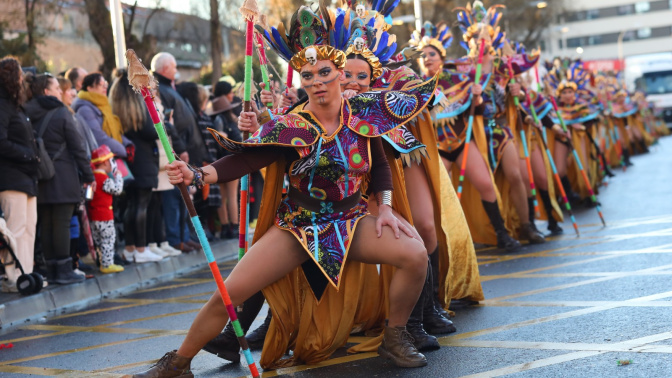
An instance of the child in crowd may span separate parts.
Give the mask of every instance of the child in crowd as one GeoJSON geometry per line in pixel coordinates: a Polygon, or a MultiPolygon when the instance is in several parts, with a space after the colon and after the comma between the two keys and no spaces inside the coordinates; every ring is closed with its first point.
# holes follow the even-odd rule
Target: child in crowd
{"type": "Polygon", "coordinates": [[[114,155],[107,145],[102,145],[92,152],[91,163],[94,170],[95,182],[95,190],[93,198],[89,203],[89,214],[91,222],[92,234],[95,243],[100,249],[100,271],[103,273],[114,273],[124,271],[123,267],[113,263],[114,258],[116,234],[114,224],[114,219],[112,203],[113,197],[121,194],[123,190],[123,180],[112,159],[114,155]]]}

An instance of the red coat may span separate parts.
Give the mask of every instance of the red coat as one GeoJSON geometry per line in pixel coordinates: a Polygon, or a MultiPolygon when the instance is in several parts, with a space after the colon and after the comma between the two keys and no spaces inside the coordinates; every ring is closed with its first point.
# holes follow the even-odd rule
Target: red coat
{"type": "Polygon", "coordinates": [[[88,207],[89,211],[89,219],[92,221],[107,221],[114,220],[113,208],[112,203],[113,199],[113,195],[120,195],[123,189],[123,180],[118,176],[112,176],[101,170],[96,170],[94,173],[96,184],[96,189],[93,198],[89,203],[88,207]]]}

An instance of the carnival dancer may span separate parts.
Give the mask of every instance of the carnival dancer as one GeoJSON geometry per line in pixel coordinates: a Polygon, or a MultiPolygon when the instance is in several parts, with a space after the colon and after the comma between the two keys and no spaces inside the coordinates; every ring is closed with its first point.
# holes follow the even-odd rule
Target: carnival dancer
{"type": "Polygon", "coordinates": [[[563,214],[558,202],[553,181],[552,165],[551,158],[545,153],[544,134],[548,132],[565,135],[559,125],[555,125],[549,116],[553,109],[551,103],[540,93],[533,90],[528,82],[525,86],[526,99],[520,102],[520,110],[522,114],[523,122],[518,122],[519,126],[525,128],[525,133],[528,138],[529,152],[531,159],[531,167],[535,185],[538,190],[538,199],[541,203],[539,219],[544,219],[548,221],[547,229],[551,235],[561,235],[564,231],[558,223],[563,221],[563,214]],[[535,113],[541,124],[534,123],[535,113]],[[547,129],[542,131],[541,127],[547,129]]]}
{"type": "MultiPolygon", "coordinates": [[[[337,290],[346,278],[348,266],[356,263],[389,264],[397,267],[390,285],[390,315],[378,353],[404,367],[426,366],[427,360],[413,345],[405,325],[422,289],[427,267],[427,253],[421,241],[412,238],[413,233],[392,214],[390,174],[379,137],[412,119],[428,104],[437,84],[434,79],[404,91],[387,91],[363,94],[348,100],[342,99],[339,80],[346,62],[346,55],[329,44],[329,25],[334,16],[322,5],[318,15],[306,6],[300,8],[288,36],[274,28],[267,36],[276,50],[300,73],[302,86],[307,89],[308,99],[297,112],[279,116],[266,123],[250,138],[240,143],[233,142],[213,130],[213,134],[224,148],[236,153],[201,169],[192,168],[183,162],[172,163],[167,170],[172,183],[186,182],[200,185],[231,180],[263,167],[267,167],[267,185],[276,186],[286,168],[289,172],[290,188],[287,197],[270,199],[268,187],[264,189],[264,205],[274,207],[274,217],[260,217],[254,243],[225,281],[233,303],[237,305],[262,289],[273,311],[274,321],[292,323],[290,313],[299,293],[299,285],[309,289],[317,302],[326,301],[327,286],[337,290]],[[360,185],[366,173],[371,175],[370,190],[378,200],[380,214],[376,217],[369,215],[360,185]]],[[[190,377],[190,361],[202,347],[222,330],[228,319],[220,294],[216,292],[198,314],[179,350],[167,353],[157,365],[136,377],[190,377]]],[[[257,126],[257,115],[253,112],[242,112],[238,126],[244,131],[257,126]]],[[[274,342],[282,345],[292,332],[282,332],[274,342]]],[[[328,319],[315,318],[306,320],[328,323],[328,319]]],[[[345,343],[346,337],[333,343],[345,343]]],[[[272,214],[261,210],[262,215],[272,214]]]]}
{"type": "MultiPolygon", "coordinates": [[[[590,193],[579,171],[578,163],[568,160],[572,146],[577,150],[583,166],[590,180],[590,186],[596,190],[601,182],[598,167],[598,160],[590,158],[591,154],[597,156],[599,151],[592,151],[596,147],[592,142],[597,136],[596,126],[601,110],[590,101],[597,98],[587,87],[591,80],[580,61],[571,62],[566,60],[555,59],[551,64],[547,63],[548,72],[544,79],[549,92],[557,98],[558,106],[564,122],[568,127],[569,133],[560,138],[555,138],[557,143],[551,143],[557,169],[569,201],[575,203],[585,198],[590,205],[590,193]]],[[[561,121],[552,112],[550,118],[556,125],[561,121]]]]}
{"type": "MultiPolygon", "coordinates": [[[[428,111],[407,124],[384,136],[385,146],[402,158],[390,160],[390,165],[403,170],[405,195],[394,196],[401,202],[397,205],[408,207],[411,214],[413,223],[423,240],[430,255],[430,262],[423,292],[410,317],[408,327],[418,350],[439,349],[439,344],[435,337],[428,334],[439,334],[455,332],[455,328],[446,313],[442,315],[443,306],[439,301],[439,282],[446,280],[447,270],[440,276],[439,263],[442,259],[447,266],[450,256],[450,238],[447,234],[448,226],[444,228],[447,215],[442,214],[442,202],[450,202],[448,196],[441,198],[440,175],[439,157],[436,148],[429,148],[436,155],[433,164],[421,165],[425,159],[430,161],[426,145],[435,146],[436,142],[428,111]],[[429,182],[426,169],[436,168],[434,172],[434,182],[429,182]],[[429,139],[421,145],[416,136],[429,139]],[[438,208],[438,214],[433,213],[438,208]]],[[[338,33],[337,43],[344,45],[348,61],[344,70],[345,78],[341,83],[344,97],[348,98],[368,91],[399,90],[416,85],[421,82],[421,78],[405,65],[404,53],[392,60],[396,47],[396,38],[385,31],[391,26],[382,19],[394,8],[386,5],[395,1],[380,2],[375,9],[367,9],[365,1],[351,2],[349,11],[338,10],[335,29],[346,27],[345,33],[338,33]]],[[[472,266],[456,265],[477,282],[469,280],[465,282],[479,287],[468,297],[472,300],[483,300],[474,249],[472,266]]],[[[454,222],[461,221],[456,215],[454,222]]],[[[405,53],[414,54],[406,49],[405,53]]]]}
{"type": "MultiPolygon", "coordinates": [[[[522,74],[535,67],[539,59],[539,51],[533,51],[528,54],[522,44],[504,39],[502,48],[497,51],[500,56],[499,65],[495,68],[499,83],[503,86],[507,84],[508,94],[505,105],[506,111],[506,123],[505,127],[509,128],[519,154],[519,169],[523,183],[530,183],[526,187],[528,210],[527,220],[536,231],[535,219],[537,215],[535,210],[539,210],[539,218],[548,220],[548,229],[553,236],[564,232],[557,222],[557,219],[562,220],[562,213],[554,196],[549,195],[549,188],[553,188],[553,182],[550,164],[547,157],[543,152],[543,145],[542,136],[539,129],[533,127],[532,116],[528,112],[528,117],[521,117],[521,111],[525,112],[526,92],[530,92],[529,83],[523,88],[522,74]],[[543,208],[538,206],[539,201],[543,204],[543,208]]],[[[552,108],[550,103],[543,103],[548,109],[544,112],[543,117],[552,108]]],[[[536,100],[543,100],[532,91],[536,100]]]]}

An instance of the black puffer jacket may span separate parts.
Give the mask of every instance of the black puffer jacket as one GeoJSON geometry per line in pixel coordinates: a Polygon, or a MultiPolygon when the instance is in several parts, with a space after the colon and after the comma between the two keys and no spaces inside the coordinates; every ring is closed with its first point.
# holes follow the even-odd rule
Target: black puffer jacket
{"type": "Polygon", "coordinates": [[[42,120],[51,109],[58,109],[51,119],[42,137],[46,148],[50,156],[54,156],[62,145],[66,144],[66,150],[54,161],[55,175],[51,180],[39,182],[38,204],[53,204],[76,203],[80,201],[82,183],[89,183],[95,180],[85,149],[84,143],[71,114],[62,102],[52,96],[37,96],[24,105],[24,109],[31,120],[34,130],[39,128],[42,120]]]}
{"type": "Polygon", "coordinates": [[[152,122],[149,112],[147,110],[142,127],[138,130],[126,131],[125,136],[135,144],[135,155],[132,163],[128,165],[135,179],[132,185],[138,188],[155,188],[158,184],[159,160],[159,155],[156,141],[158,137],[152,122]]]}
{"type": "Polygon", "coordinates": [[[174,125],[181,139],[185,142],[190,162],[197,165],[207,160],[208,154],[200,131],[197,125],[196,114],[189,103],[173,88],[170,80],[157,73],[153,73],[159,83],[159,91],[162,103],[165,109],[174,109],[173,115],[174,125]]]}
{"type": "Polygon", "coordinates": [[[31,196],[37,196],[37,170],[39,165],[38,156],[38,149],[30,121],[22,111],[14,105],[5,89],[0,86],[0,165],[2,173],[0,173],[0,192],[9,190],[23,192],[31,196]]]}

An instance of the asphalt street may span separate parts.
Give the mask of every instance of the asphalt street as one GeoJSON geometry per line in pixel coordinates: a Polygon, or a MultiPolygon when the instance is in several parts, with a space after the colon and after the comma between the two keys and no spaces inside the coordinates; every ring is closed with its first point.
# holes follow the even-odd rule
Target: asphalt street
{"type": "MultiPolygon", "coordinates": [[[[608,227],[602,227],[595,209],[576,209],[581,236],[576,237],[568,220],[563,224],[565,234],[542,245],[528,246],[518,253],[508,254],[492,248],[479,248],[478,255],[486,301],[477,305],[452,304],[457,333],[440,338],[442,349],[427,354],[429,366],[417,369],[399,369],[373,353],[346,355],[343,348],[322,364],[264,372],[263,376],[320,377],[552,377],[672,377],[672,188],[672,138],[665,138],[649,154],[633,157],[634,166],[624,172],[619,170],[598,195],[608,227]]],[[[48,376],[87,377],[117,377],[144,370],[169,350],[177,348],[197,312],[216,287],[207,269],[115,298],[88,308],[6,331],[0,338],[2,344],[13,343],[13,349],[0,349],[0,377],[48,376]]],[[[215,356],[202,352],[191,362],[196,377],[239,377],[248,374],[244,364],[225,364],[215,356]]],[[[223,274],[227,274],[236,262],[220,262],[223,274]]],[[[255,322],[262,323],[265,309],[255,322]]],[[[545,222],[537,222],[540,228],[545,230],[545,222]]],[[[253,354],[258,361],[260,351],[253,354]]]]}

